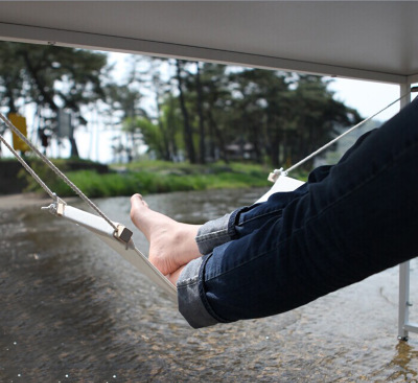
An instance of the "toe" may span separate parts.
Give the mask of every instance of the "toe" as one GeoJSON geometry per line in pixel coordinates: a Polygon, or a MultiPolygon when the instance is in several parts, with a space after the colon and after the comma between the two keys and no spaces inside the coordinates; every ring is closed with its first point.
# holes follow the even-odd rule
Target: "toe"
{"type": "Polygon", "coordinates": [[[143,199],[142,195],[138,193],[135,193],[131,198],[131,204],[133,208],[138,207],[145,206],[143,205],[148,206],[144,200],[143,199]]]}

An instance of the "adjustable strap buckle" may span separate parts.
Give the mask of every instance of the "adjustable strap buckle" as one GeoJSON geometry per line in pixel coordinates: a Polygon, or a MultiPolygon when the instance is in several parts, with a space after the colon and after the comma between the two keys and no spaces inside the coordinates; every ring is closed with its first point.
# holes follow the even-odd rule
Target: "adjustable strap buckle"
{"type": "Polygon", "coordinates": [[[281,174],[285,175],[287,174],[286,171],[285,172],[283,168],[279,168],[281,169],[276,169],[272,172],[270,173],[268,177],[268,181],[275,183],[280,176],[281,174]]]}

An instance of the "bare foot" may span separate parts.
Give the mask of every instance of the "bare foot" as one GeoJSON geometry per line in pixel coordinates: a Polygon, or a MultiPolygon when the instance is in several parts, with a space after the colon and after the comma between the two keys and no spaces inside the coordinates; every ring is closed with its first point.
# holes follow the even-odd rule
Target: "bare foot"
{"type": "Polygon", "coordinates": [[[200,226],[180,223],[162,214],[150,209],[140,194],[136,194],[131,197],[131,207],[130,216],[132,221],[135,225],[145,236],[150,243],[149,259],[164,275],[169,276],[170,281],[174,284],[184,266],[193,259],[201,257],[195,239],[200,226]]]}

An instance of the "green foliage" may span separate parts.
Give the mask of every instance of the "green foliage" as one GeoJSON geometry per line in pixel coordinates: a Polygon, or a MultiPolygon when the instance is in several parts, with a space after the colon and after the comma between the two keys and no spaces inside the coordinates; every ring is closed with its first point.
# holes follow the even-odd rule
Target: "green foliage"
{"type": "MultiPolygon", "coordinates": [[[[68,177],[88,196],[92,198],[102,197],[125,196],[131,194],[131,190],[137,190],[138,186],[138,182],[136,178],[129,174],[119,174],[115,173],[103,174],[98,174],[97,172],[88,170],[73,172],[68,172],[68,177]]],[[[58,188],[57,195],[65,195],[65,189],[59,190],[58,188]]]]}
{"type": "MultiPolygon", "coordinates": [[[[90,198],[120,196],[128,196],[138,192],[142,194],[159,193],[178,191],[185,191],[227,188],[242,188],[258,186],[270,186],[266,180],[267,172],[264,168],[258,165],[246,165],[238,163],[227,166],[220,164],[213,164],[209,166],[176,164],[161,161],[159,162],[137,163],[136,167],[132,164],[131,169],[142,167],[142,170],[127,170],[123,172],[112,172],[104,174],[100,174],[92,170],[68,171],[65,175],[75,184],[90,198]]],[[[63,182],[59,179],[40,162],[33,162],[32,166],[54,193],[62,197],[74,196],[74,192],[63,182]]],[[[26,191],[43,192],[36,182],[22,170],[22,175],[27,178],[29,185],[26,191]]],[[[60,161],[59,167],[65,171],[69,166],[60,161]]]]}
{"type": "Polygon", "coordinates": [[[124,129],[127,129],[126,126],[130,126],[132,130],[132,128],[141,132],[144,141],[148,147],[148,151],[154,151],[158,158],[164,158],[163,135],[158,125],[154,123],[150,120],[146,118],[137,118],[134,120],[125,120],[124,129]]]}
{"type": "Polygon", "coordinates": [[[11,109],[16,109],[17,97],[24,97],[28,100],[40,104],[54,112],[60,107],[71,109],[84,122],[79,114],[81,105],[85,105],[103,95],[101,84],[101,75],[107,61],[107,56],[103,54],[85,50],[39,45],[4,42],[0,42],[0,83],[2,87],[2,94],[11,109]]]}
{"type": "MultiPolygon", "coordinates": [[[[55,174],[53,170],[42,161],[38,159],[31,158],[27,158],[26,161],[34,171],[49,188],[53,192],[59,195],[74,195],[71,189],[55,174]]],[[[90,172],[100,177],[108,170],[107,166],[95,163],[91,161],[76,158],[68,160],[62,159],[56,159],[52,161],[54,165],[67,175],[70,174],[82,174],[84,170],[73,171],[76,169],[95,169],[90,172]]],[[[45,193],[44,192],[35,179],[22,167],[18,174],[19,178],[24,179],[27,185],[24,191],[27,192],[45,193]]],[[[75,182],[74,182],[77,186],[79,185],[75,182]]]]}

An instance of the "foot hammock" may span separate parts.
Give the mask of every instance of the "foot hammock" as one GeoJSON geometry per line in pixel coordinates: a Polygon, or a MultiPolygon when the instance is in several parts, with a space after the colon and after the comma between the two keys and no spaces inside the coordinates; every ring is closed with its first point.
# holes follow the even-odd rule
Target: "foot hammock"
{"type": "MultiPolygon", "coordinates": [[[[0,134],[0,140],[12,153],[52,199],[52,204],[43,208],[57,217],[65,219],[85,228],[95,235],[109,246],[134,266],[153,283],[162,289],[170,299],[177,302],[177,292],[175,287],[136,247],[132,239],[132,232],[124,226],[111,220],[70,180],[17,129],[4,115],[0,113],[0,119],[6,126],[30,147],[32,151],[40,157],[55,173],[59,177],[71,187],[73,191],[95,211],[97,215],[69,206],[53,192],[47,186],[34,171],[0,134]]],[[[272,193],[292,191],[304,183],[287,176],[288,173],[327,148],[343,137],[359,127],[406,96],[406,94],[391,103],[377,113],[362,121],[287,170],[275,170],[268,178],[274,183],[273,187],[256,202],[265,202],[272,193]]]]}

